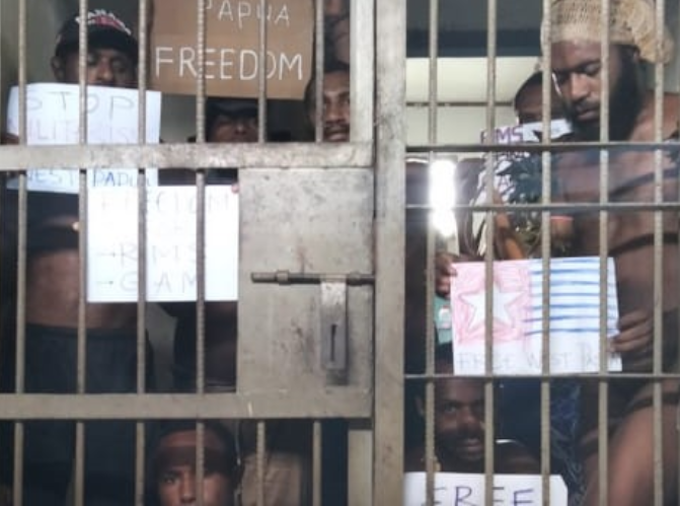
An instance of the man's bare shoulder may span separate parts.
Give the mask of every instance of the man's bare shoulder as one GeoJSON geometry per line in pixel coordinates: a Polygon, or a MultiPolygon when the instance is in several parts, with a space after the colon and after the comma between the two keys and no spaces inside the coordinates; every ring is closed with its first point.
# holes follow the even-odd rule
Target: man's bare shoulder
{"type": "MultiPolygon", "coordinates": [[[[655,137],[655,96],[654,92],[648,92],[645,97],[645,100],[635,129],[630,140],[639,142],[652,141],[655,137]]],[[[680,95],[673,93],[665,93],[662,99],[663,118],[662,133],[662,139],[668,139],[672,137],[677,137],[678,133],[680,99],[680,95]]]]}

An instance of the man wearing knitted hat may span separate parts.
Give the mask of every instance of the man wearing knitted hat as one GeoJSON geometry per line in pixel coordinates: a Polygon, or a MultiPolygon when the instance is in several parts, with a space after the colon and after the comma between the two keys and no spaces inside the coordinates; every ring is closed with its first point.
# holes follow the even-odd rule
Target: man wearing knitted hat
{"type": "MultiPolygon", "coordinates": [[[[611,141],[651,142],[655,140],[655,125],[659,125],[662,140],[677,139],[678,96],[663,95],[661,117],[656,116],[654,95],[642,85],[641,62],[667,64],[672,54],[671,39],[663,29],[655,30],[655,7],[651,0],[612,0],[609,5],[609,65],[605,65],[602,49],[602,0],[553,0],[549,16],[544,19],[542,34],[550,49],[553,75],[578,141],[599,141],[606,123],[611,141]],[[600,108],[604,100],[608,100],[609,116],[601,116],[600,108]]],[[[653,370],[655,236],[662,240],[662,324],[658,330],[662,338],[663,372],[678,371],[678,211],[661,213],[662,233],[655,235],[655,216],[653,211],[608,212],[607,238],[599,238],[599,212],[580,212],[573,215],[572,255],[599,255],[600,240],[606,240],[609,255],[616,260],[617,290],[620,315],[619,333],[610,340],[610,348],[622,356],[624,372],[649,373],[653,370]]],[[[653,384],[648,380],[615,378],[609,382],[609,419],[603,423],[610,428],[607,480],[598,474],[598,385],[594,382],[584,384],[581,420],[581,449],[586,477],[585,505],[599,504],[599,485],[608,487],[608,504],[636,506],[653,503],[655,475],[653,384]]],[[[613,203],[653,203],[658,195],[663,202],[677,202],[678,190],[677,163],[668,152],[663,153],[661,185],[655,185],[655,160],[652,150],[609,148],[608,190],[606,195],[600,195],[600,150],[584,149],[561,154],[553,167],[559,184],[558,200],[598,203],[602,197],[613,203]]],[[[677,433],[675,429],[678,394],[678,381],[662,381],[663,467],[663,504],[677,504],[677,433]]]]}

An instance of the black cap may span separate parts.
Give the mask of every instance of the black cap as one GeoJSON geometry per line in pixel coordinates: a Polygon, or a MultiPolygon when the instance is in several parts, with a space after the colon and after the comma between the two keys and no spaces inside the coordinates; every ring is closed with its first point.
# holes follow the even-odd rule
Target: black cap
{"type": "Polygon", "coordinates": [[[258,99],[239,98],[209,97],[206,102],[205,112],[206,116],[206,130],[209,131],[216,119],[221,115],[236,117],[241,117],[245,116],[252,117],[257,117],[258,111],[258,99]]]}
{"type": "MultiPolygon", "coordinates": [[[[88,11],[87,18],[88,45],[116,49],[124,53],[136,63],[138,58],[138,44],[131,31],[116,15],[109,11],[102,9],[97,9],[88,11]]],[[[59,54],[66,50],[78,48],[80,24],[80,16],[76,14],[65,22],[58,34],[56,41],[55,54],[59,54]]]]}

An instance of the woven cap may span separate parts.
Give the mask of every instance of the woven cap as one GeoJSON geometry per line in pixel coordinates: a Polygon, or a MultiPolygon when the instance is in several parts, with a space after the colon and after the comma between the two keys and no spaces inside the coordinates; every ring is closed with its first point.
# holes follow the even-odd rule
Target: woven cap
{"type": "MultiPolygon", "coordinates": [[[[652,0],[611,0],[609,11],[610,42],[618,44],[629,45],[637,47],[643,60],[653,63],[668,63],[673,56],[673,41],[666,27],[663,30],[663,47],[659,55],[656,50],[655,15],[655,6],[652,0]]],[[[602,0],[552,0],[550,38],[550,43],[575,40],[601,42],[602,0]]],[[[547,36],[546,21],[544,18],[542,29],[543,42],[547,36]]]]}

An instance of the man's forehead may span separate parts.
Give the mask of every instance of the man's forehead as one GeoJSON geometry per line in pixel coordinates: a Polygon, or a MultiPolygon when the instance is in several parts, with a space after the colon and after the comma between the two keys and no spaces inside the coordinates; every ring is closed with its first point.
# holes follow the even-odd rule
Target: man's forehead
{"type": "Polygon", "coordinates": [[[324,75],[324,92],[348,92],[350,88],[349,73],[342,71],[336,71],[324,75]]]}

